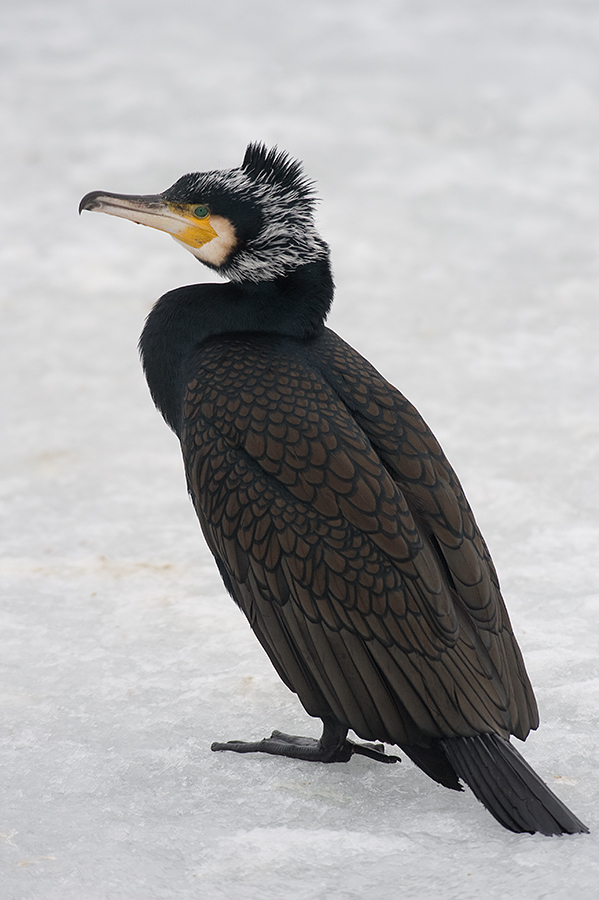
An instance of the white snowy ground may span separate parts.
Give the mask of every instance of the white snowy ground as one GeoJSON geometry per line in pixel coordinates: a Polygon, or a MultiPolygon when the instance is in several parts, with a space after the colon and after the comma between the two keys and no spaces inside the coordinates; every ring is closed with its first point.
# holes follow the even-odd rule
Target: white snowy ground
{"type": "Polygon", "coordinates": [[[519,900],[599,898],[598,735],[599,669],[598,297],[599,291],[599,5],[596,0],[228,0],[19,0],[0,9],[2,345],[2,503],[0,897],[5,900],[149,900],[362,900],[366,897],[519,900]],[[465,486],[494,555],[541,707],[542,727],[525,745],[526,757],[592,830],[592,835],[555,839],[506,833],[473,799],[438,787],[407,762],[389,768],[364,759],[327,767],[281,759],[212,754],[211,740],[262,737],[273,728],[317,735],[319,730],[284,688],[220,583],[187,500],[177,444],[151,404],[137,360],[136,341],[149,306],[166,289],[211,276],[164,235],[104,216],[76,216],[79,197],[92,188],[143,194],[164,189],[185,171],[238,165],[248,140],[275,142],[303,160],[323,199],[318,220],[332,247],[338,291],[331,323],[415,402],[440,438],[465,486]]]}

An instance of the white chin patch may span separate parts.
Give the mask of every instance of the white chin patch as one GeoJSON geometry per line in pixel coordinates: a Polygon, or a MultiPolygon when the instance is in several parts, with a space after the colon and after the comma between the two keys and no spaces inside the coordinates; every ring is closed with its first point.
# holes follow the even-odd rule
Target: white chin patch
{"type": "Polygon", "coordinates": [[[226,263],[237,245],[237,237],[234,226],[228,219],[216,215],[210,217],[210,224],[217,233],[216,237],[200,247],[195,248],[179,240],[173,235],[174,239],[194,255],[200,261],[216,267],[221,267],[226,263]]]}

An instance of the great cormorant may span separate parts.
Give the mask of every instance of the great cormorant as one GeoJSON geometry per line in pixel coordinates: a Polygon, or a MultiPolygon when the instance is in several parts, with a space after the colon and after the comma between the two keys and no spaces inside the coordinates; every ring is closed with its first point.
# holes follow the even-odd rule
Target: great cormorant
{"type": "Polygon", "coordinates": [[[463,780],[497,820],[511,831],[551,834],[584,832],[588,830],[554,795],[508,741],[512,734],[523,740],[538,724],[537,706],[500,592],[496,571],[459,482],[438,443],[416,409],[361,356],[323,324],[334,294],[328,249],[313,225],[314,192],[300,165],[278,150],[251,143],[239,168],[185,175],[161,195],[133,196],[94,191],[83,198],[79,209],[100,211],[166,231],[207,266],[229,279],[226,283],[183,286],[162,296],[149,314],[139,343],[143,366],[154,402],[181,442],[189,491],[206,539],[228,591],[242,610],[283,682],[297,695],[308,713],[324,722],[319,741],[275,732],[263,741],[215,743],[212,750],[257,751],[322,762],[348,761],[354,752],[392,763],[382,746],[348,741],[348,728],[365,740],[398,745],[433,780],[458,791],[463,780]]]}

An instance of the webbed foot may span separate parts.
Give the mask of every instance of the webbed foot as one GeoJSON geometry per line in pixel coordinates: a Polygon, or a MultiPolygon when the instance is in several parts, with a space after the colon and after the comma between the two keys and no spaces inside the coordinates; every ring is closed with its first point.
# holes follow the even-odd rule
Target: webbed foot
{"type": "Polygon", "coordinates": [[[331,741],[326,725],[321,739],[316,739],[286,734],[275,730],[270,737],[257,742],[231,741],[224,743],[213,743],[210,748],[214,751],[232,751],[238,753],[260,752],[309,761],[329,762],[348,762],[352,755],[361,755],[383,763],[393,763],[400,761],[400,757],[386,754],[382,744],[357,743],[349,740],[343,735],[340,741],[331,741]]]}

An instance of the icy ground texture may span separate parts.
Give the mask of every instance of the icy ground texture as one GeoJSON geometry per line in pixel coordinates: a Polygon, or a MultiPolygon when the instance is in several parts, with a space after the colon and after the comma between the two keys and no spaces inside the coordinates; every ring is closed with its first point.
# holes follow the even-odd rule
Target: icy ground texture
{"type": "Polygon", "coordinates": [[[2,345],[2,505],[0,893],[1,900],[362,900],[366,897],[528,900],[599,897],[598,592],[599,3],[582,0],[220,0],[18,0],[0,10],[2,345]],[[78,199],[90,189],[155,193],[189,170],[237,165],[252,138],[278,144],[304,160],[324,202],[318,215],[332,248],[338,289],[332,323],[415,402],[438,435],[463,481],[494,555],[542,710],[543,727],[525,744],[526,757],[593,831],[593,835],[559,839],[510,835],[467,793],[459,796],[434,784],[407,762],[389,768],[364,759],[332,767],[272,758],[217,755],[208,750],[213,739],[260,738],[274,728],[316,735],[319,730],[275,676],[249,629],[221,586],[186,498],[178,445],[153,408],[137,361],[136,342],[146,311],[163,291],[210,275],[165,235],[111,218],[76,214],[78,199]]]}

